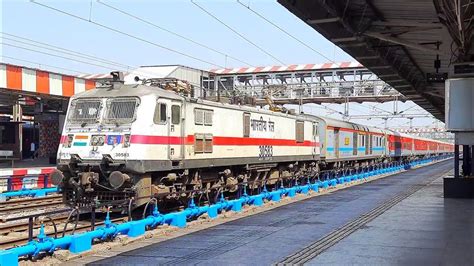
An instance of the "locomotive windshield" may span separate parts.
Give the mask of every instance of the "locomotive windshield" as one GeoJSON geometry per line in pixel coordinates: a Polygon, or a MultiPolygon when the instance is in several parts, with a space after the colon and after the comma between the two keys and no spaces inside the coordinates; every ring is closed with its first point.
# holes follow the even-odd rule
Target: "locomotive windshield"
{"type": "Polygon", "coordinates": [[[102,121],[102,123],[109,124],[128,124],[134,121],[136,113],[136,108],[139,102],[139,99],[134,97],[128,97],[126,98],[93,99],[80,99],[74,100],[71,104],[69,117],[69,121],[73,123],[94,123],[102,121]],[[101,110],[105,102],[105,112],[101,118],[101,110]]]}
{"type": "Polygon", "coordinates": [[[69,120],[73,122],[95,122],[99,118],[101,105],[101,100],[82,99],[72,101],[70,111],[69,120]]]}
{"type": "Polygon", "coordinates": [[[114,99],[107,99],[107,106],[105,115],[104,120],[105,123],[114,123],[125,124],[133,122],[135,118],[135,111],[138,104],[138,98],[116,98],[114,99]]]}

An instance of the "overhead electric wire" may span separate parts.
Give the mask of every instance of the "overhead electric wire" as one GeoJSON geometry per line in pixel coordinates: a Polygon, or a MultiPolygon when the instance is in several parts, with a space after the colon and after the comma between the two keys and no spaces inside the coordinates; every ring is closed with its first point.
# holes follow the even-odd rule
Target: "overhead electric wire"
{"type": "Polygon", "coordinates": [[[32,3],[57,12],[77,19],[86,22],[90,23],[108,30],[140,41],[157,47],[177,54],[190,58],[197,61],[222,68],[225,68],[222,66],[211,62],[180,51],[167,47],[158,43],[147,40],[129,33],[122,31],[116,29],[106,25],[90,20],[84,18],[65,11],[36,1],[34,0],[30,0],[32,3]]]}
{"type": "Polygon", "coordinates": [[[359,107],[363,107],[370,110],[370,111],[374,111],[378,110],[382,112],[386,112],[388,114],[394,114],[391,112],[377,107],[375,106],[379,104],[374,105],[370,105],[370,107],[368,107],[362,104],[356,105],[359,107]]]}
{"type": "Polygon", "coordinates": [[[268,52],[264,49],[246,37],[217,17],[195,2],[191,0],[192,5],[193,4],[205,13],[223,25],[227,28],[246,41],[264,53],[278,62],[283,65],[285,65],[285,63],[280,60],[272,54],[268,52]]]}
{"type": "Polygon", "coordinates": [[[28,60],[18,58],[4,55],[0,56],[3,58],[7,58],[13,60],[22,61],[20,62],[25,62],[33,64],[38,65],[39,68],[41,68],[41,66],[44,66],[57,69],[64,70],[72,72],[79,74],[83,74],[85,72],[67,68],[59,67],[47,64],[45,64],[28,60]]]}
{"type": "Polygon", "coordinates": [[[330,111],[334,113],[336,113],[342,116],[344,116],[344,113],[335,109],[331,108],[328,106],[327,106],[320,104],[315,104],[314,107],[316,107],[324,109],[328,111],[330,111]]]}
{"type": "Polygon", "coordinates": [[[196,41],[190,38],[163,27],[144,19],[138,16],[134,15],[129,12],[123,10],[99,0],[97,0],[97,3],[123,14],[127,16],[142,22],[163,31],[180,38],[199,46],[216,53],[244,64],[247,66],[251,66],[253,65],[236,57],[230,55],[224,52],[218,50],[209,46],[196,41]]]}
{"type": "MultiPolygon", "coordinates": [[[[53,50],[50,47],[63,51],[76,54],[81,56],[85,58],[90,58],[90,60],[93,60],[113,65],[128,67],[130,67],[128,65],[106,59],[76,51],[68,49],[47,43],[38,41],[20,36],[9,33],[4,32],[0,32],[0,34],[5,35],[19,39],[42,45],[48,47],[48,49],[53,50]]],[[[1,37],[4,38],[6,37],[1,37]]]]}
{"type": "Polygon", "coordinates": [[[109,63],[101,59],[95,59],[88,57],[90,56],[85,56],[79,53],[77,53],[73,51],[69,51],[65,49],[61,49],[51,48],[46,45],[48,44],[43,44],[39,45],[34,43],[40,43],[35,41],[30,40],[29,39],[30,43],[2,36],[2,39],[19,43],[26,45],[32,46],[34,47],[48,50],[61,53],[88,60],[103,63],[108,65],[121,67],[126,68],[130,68],[131,66],[126,65],[114,62],[113,63],[109,63]]]}
{"type": "Polygon", "coordinates": [[[33,49],[16,45],[3,42],[1,43],[0,44],[3,45],[13,47],[15,48],[29,51],[46,55],[60,58],[64,59],[81,63],[89,65],[91,65],[106,69],[110,69],[110,67],[93,63],[69,57],[58,55],[46,52],[33,49]]]}
{"type": "MultiPolygon", "coordinates": [[[[34,40],[3,32],[2,34],[11,36],[31,42],[31,43],[24,42],[2,36],[2,38],[8,40],[47,50],[61,53],[71,55],[75,57],[83,58],[87,60],[94,61],[107,64],[113,66],[106,69],[121,70],[129,72],[132,70],[136,71],[136,73],[151,76],[155,75],[155,73],[145,70],[141,69],[137,66],[129,65],[94,56],[88,55],[83,53],[68,49],[46,43],[34,40]],[[50,48],[49,46],[56,48],[54,49],[50,48]],[[40,44],[44,46],[35,45],[40,44]]],[[[69,59],[67,58],[63,58],[66,59],[76,61],[73,58],[69,59]]],[[[85,62],[80,61],[80,63],[89,64],[85,62]]],[[[24,49],[22,48],[17,47],[15,48],[24,49]]],[[[83,71],[78,73],[84,73],[83,71]]],[[[34,52],[39,52],[38,50],[34,52]]],[[[106,66],[103,67],[106,68],[106,66]]]]}
{"type": "Polygon", "coordinates": [[[249,11],[253,13],[265,21],[281,31],[293,39],[301,44],[314,52],[327,60],[332,63],[336,63],[334,61],[330,59],[326,56],[312,47],[308,45],[304,42],[299,39],[292,34],[287,31],[268,19],[259,13],[248,6],[244,5],[240,0],[237,0],[238,3],[249,10],[249,11]]]}

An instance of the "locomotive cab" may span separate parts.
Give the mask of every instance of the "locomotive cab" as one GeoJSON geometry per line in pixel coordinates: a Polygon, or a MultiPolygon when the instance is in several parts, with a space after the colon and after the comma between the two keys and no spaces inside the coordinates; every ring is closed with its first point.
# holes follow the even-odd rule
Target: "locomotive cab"
{"type": "Polygon", "coordinates": [[[53,183],[61,187],[65,203],[74,206],[85,206],[89,205],[122,207],[128,205],[132,199],[135,205],[140,205],[149,200],[152,193],[151,173],[170,171],[181,167],[185,153],[184,144],[184,98],[176,93],[149,86],[139,85],[125,85],[121,82],[114,82],[108,87],[100,87],[75,95],[71,98],[58,152],[58,169],[52,175],[53,183]]]}

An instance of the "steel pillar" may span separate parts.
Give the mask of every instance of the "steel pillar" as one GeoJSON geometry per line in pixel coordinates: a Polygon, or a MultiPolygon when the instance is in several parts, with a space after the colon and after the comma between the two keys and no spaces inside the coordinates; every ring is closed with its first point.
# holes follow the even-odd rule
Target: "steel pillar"
{"type": "Polygon", "coordinates": [[[474,78],[451,78],[445,81],[446,95],[446,130],[454,133],[455,138],[455,155],[454,166],[455,170],[454,177],[448,177],[444,178],[444,198],[474,198],[474,149],[474,124],[472,120],[472,112],[474,109],[474,95],[471,90],[474,86],[474,78]],[[462,146],[463,151],[462,166],[462,174],[459,173],[459,146],[462,146]]]}
{"type": "Polygon", "coordinates": [[[459,145],[454,145],[454,176],[455,178],[459,178],[459,149],[459,145]]]}
{"type": "MultiPolygon", "coordinates": [[[[13,117],[12,121],[15,122],[22,122],[23,115],[22,114],[22,106],[18,103],[17,103],[13,105],[12,112],[12,117],[13,117]]],[[[18,156],[21,160],[23,158],[22,155],[23,155],[22,152],[23,143],[22,145],[23,139],[22,125],[23,124],[19,123],[18,128],[18,137],[17,135],[18,141],[18,152],[19,152],[18,156]]]]}

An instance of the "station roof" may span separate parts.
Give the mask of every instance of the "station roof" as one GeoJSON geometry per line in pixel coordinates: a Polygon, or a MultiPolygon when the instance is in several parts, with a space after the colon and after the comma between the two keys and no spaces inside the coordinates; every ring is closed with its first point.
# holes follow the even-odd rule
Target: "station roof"
{"type": "Polygon", "coordinates": [[[470,49],[472,54],[472,24],[467,20],[472,19],[473,7],[466,0],[456,1],[425,0],[421,1],[391,0],[337,0],[331,1],[309,0],[302,1],[278,0],[287,9],[353,57],[378,76],[408,98],[416,103],[439,119],[444,121],[444,82],[437,83],[427,81],[427,75],[435,72],[434,62],[438,55],[441,63],[438,73],[448,73],[450,64],[462,56],[467,57],[470,49]],[[458,16],[450,5],[459,1],[459,9],[458,16]],[[460,25],[456,25],[456,21],[461,21],[460,25]]]}
{"type": "Polygon", "coordinates": [[[47,71],[39,69],[9,64],[0,63],[0,89],[10,90],[14,92],[32,94],[38,94],[56,96],[68,97],[72,95],[95,87],[95,82],[91,80],[69,75],[47,71]]]}
{"type": "Polygon", "coordinates": [[[4,63],[0,63],[0,113],[10,113],[12,105],[19,102],[23,105],[25,114],[34,114],[34,103],[41,101],[46,109],[56,111],[63,110],[64,101],[67,103],[68,98],[74,94],[88,90],[95,87],[95,81],[69,75],[33,68],[4,63]]]}

